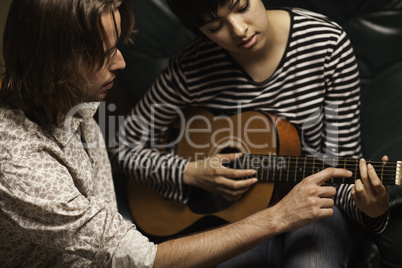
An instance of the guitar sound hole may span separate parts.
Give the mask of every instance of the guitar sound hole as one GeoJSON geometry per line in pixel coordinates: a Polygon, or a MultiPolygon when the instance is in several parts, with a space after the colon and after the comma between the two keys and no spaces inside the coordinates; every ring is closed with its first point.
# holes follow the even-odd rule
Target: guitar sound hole
{"type": "Polygon", "coordinates": [[[191,211],[198,214],[209,214],[218,212],[227,208],[233,203],[216,194],[214,194],[203,189],[195,187],[192,187],[190,191],[188,206],[191,211]]]}
{"type": "MultiPolygon", "coordinates": [[[[227,200],[220,196],[199,188],[193,187],[189,196],[188,206],[192,212],[200,214],[209,214],[218,212],[227,208],[233,203],[227,200]]],[[[232,153],[236,153],[241,152],[237,148],[231,147],[226,147],[218,153],[223,154],[232,153]]],[[[225,166],[231,168],[236,168],[235,162],[228,162],[223,164],[225,166]]]]}

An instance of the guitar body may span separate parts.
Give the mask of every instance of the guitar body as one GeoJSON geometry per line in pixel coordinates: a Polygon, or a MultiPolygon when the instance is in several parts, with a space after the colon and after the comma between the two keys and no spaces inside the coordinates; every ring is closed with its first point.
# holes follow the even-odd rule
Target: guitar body
{"type": "MultiPolygon", "coordinates": [[[[298,133],[294,126],[282,118],[260,112],[250,111],[228,117],[218,117],[207,111],[199,108],[193,108],[185,113],[185,117],[175,123],[172,128],[178,130],[179,137],[174,137],[172,144],[175,152],[181,157],[195,161],[203,159],[219,153],[238,152],[255,154],[274,155],[278,154],[296,156],[301,154],[300,142],[298,133]]],[[[135,222],[139,229],[149,235],[159,237],[167,237],[182,233],[187,228],[206,217],[214,217],[220,219],[219,223],[226,222],[232,222],[265,208],[276,199],[276,195],[281,196],[280,189],[272,183],[265,182],[256,184],[238,201],[230,202],[218,196],[198,188],[191,188],[188,203],[185,205],[177,202],[164,199],[160,194],[141,183],[130,179],[128,184],[130,209],[135,222]]]]}

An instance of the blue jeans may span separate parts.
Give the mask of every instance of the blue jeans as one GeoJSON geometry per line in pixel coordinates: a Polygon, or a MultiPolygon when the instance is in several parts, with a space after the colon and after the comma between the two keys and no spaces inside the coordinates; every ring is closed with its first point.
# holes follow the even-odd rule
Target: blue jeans
{"type": "Polygon", "coordinates": [[[402,222],[402,205],[390,208],[390,217],[389,224],[385,231],[381,234],[373,236],[378,246],[382,259],[382,264],[384,268],[398,268],[402,267],[402,259],[401,255],[402,241],[402,228],[401,230],[402,222]]]}
{"type": "Polygon", "coordinates": [[[355,252],[359,242],[364,236],[363,228],[352,222],[336,207],[334,207],[334,214],[331,218],[326,218],[294,231],[279,235],[238,256],[217,266],[219,268],[252,267],[278,267],[301,268],[321,268],[346,267],[355,252]]]}

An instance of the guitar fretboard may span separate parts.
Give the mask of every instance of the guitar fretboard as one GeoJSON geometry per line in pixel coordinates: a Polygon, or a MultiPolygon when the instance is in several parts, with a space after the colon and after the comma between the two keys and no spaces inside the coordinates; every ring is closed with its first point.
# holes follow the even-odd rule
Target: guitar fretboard
{"type": "MultiPolygon", "coordinates": [[[[344,168],[353,172],[353,176],[349,178],[334,178],[327,182],[338,183],[353,184],[355,180],[360,179],[359,159],[340,159],[332,158],[320,159],[312,157],[289,156],[271,155],[245,154],[231,165],[231,167],[241,169],[253,169],[257,171],[256,177],[261,181],[270,182],[299,182],[304,178],[330,167],[344,168]]],[[[401,174],[402,162],[398,161],[379,161],[367,160],[374,168],[383,184],[388,185],[401,185],[401,174]]]]}

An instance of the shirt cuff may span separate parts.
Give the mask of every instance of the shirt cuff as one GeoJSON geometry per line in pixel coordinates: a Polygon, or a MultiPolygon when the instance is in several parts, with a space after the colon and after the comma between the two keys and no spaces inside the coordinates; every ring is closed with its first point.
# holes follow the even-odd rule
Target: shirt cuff
{"type": "Polygon", "coordinates": [[[143,236],[140,232],[133,227],[133,228],[128,231],[119,244],[116,249],[115,253],[112,258],[112,267],[153,267],[157,249],[157,245],[149,241],[147,237],[143,236]]]}

